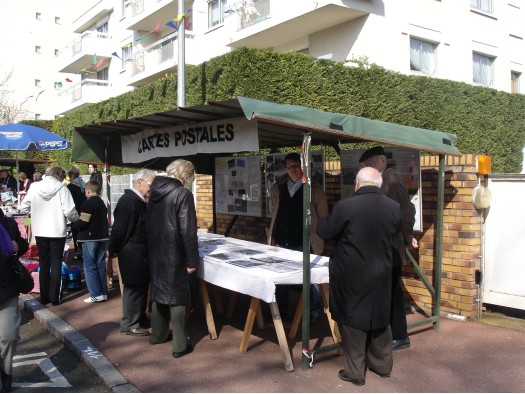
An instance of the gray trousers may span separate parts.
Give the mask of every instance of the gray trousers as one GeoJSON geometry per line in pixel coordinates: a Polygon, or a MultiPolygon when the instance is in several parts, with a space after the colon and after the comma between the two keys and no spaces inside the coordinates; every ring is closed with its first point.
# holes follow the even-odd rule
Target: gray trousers
{"type": "Polygon", "coordinates": [[[392,335],[390,326],[384,328],[367,331],[356,329],[341,324],[341,331],[343,351],[344,370],[348,376],[357,379],[365,379],[367,367],[368,368],[379,374],[390,374],[393,366],[392,349],[392,335]]]}
{"type": "Polygon", "coordinates": [[[149,286],[149,282],[144,284],[134,285],[132,286],[124,284],[123,289],[122,301],[123,317],[120,323],[120,331],[125,332],[139,327],[147,321],[146,313],[147,305],[147,299],[149,286]]]}
{"type": "Polygon", "coordinates": [[[20,339],[19,331],[21,322],[21,312],[18,306],[18,296],[15,296],[0,302],[0,366],[7,375],[12,375],[12,361],[15,354],[18,342],[20,339]]]}

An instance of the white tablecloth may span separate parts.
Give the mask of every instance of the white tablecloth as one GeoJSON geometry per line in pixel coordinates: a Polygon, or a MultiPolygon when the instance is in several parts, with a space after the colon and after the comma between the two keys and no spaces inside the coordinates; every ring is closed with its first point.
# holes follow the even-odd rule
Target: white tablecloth
{"type": "MultiPolygon", "coordinates": [[[[221,287],[258,298],[266,302],[275,302],[275,284],[303,284],[303,253],[282,248],[211,234],[199,235],[199,250],[201,257],[201,261],[199,269],[199,277],[205,281],[221,287]]],[[[311,264],[311,284],[329,283],[328,266],[329,258],[311,254],[310,258],[311,264]]]]}

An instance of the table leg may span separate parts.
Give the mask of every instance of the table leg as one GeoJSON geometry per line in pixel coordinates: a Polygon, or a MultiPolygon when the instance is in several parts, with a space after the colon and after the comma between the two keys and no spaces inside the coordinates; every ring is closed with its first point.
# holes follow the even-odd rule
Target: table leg
{"type": "Polygon", "coordinates": [[[238,293],[234,291],[231,291],[227,311],[227,315],[226,315],[229,320],[233,316],[238,293]]]}
{"type": "Polygon", "coordinates": [[[210,302],[207,287],[205,281],[199,278],[199,287],[205,312],[206,321],[211,340],[212,339],[217,339],[217,334],[210,302]]]}
{"type": "Polygon", "coordinates": [[[285,365],[285,369],[290,372],[294,370],[293,361],[290,353],[286,336],[282,322],[278,307],[277,302],[270,302],[270,307],[275,328],[283,360],[285,365]]]}
{"type": "Polygon", "coordinates": [[[341,337],[337,323],[332,319],[331,314],[329,308],[329,291],[328,284],[324,283],[320,285],[320,290],[323,301],[324,306],[324,310],[328,319],[329,324],[334,342],[335,343],[341,343],[341,337]]]}
{"type": "Polygon", "coordinates": [[[245,325],[245,329],[244,329],[240,347],[240,353],[246,353],[252,331],[256,313],[258,307],[260,303],[259,299],[252,297],[245,325]]]}
{"type": "Polygon", "coordinates": [[[301,293],[298,300],[298,304],[296,310],[290,330],[288,338],[292,339],[296,337],[299,325],[301,321],[302,317],[302,306],[303,300],[302,295],[301,293]]]}
{"type": "Polygon", "coordinates": [[[264,319],[262,311],[261,305],[260,302],[256,311],[256,320],[258,329],[262,330],[263,329],[265,328],[264,323],[264,319]]]}
{"type": "Polygon", "coordinates": [[[222,315],[224,314],[224,311],[222,301],[221,294],[217,286],[213,286],[213,292],[216,305],[217,313],[217,314],[222,315]]]}

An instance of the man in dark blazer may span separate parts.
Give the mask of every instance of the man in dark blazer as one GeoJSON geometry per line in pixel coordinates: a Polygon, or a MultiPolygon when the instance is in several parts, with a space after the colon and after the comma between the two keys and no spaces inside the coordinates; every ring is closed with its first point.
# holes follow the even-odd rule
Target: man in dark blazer
{"type": "Polygon", "coordinates": [[[108,258],[118,255],[118,262],[123,284],[122,304],[123,314],[120,324],[120,330],[122,334],[134,336],[147,336],[151,334],[145,327],[149,325],[146,314],[149,283],[149,272],[146,227],[146,199],[149,194],[151,184],[155,176],[155,172],[146,169],[142,169],[137,172],[131,189],[126,189],[120,198],[114,211],[114,219],[108,249],[108,258]]]}
{"type": "Polygon", "coordinates": [[[417,241],[413,236],[413,228],[415,220],[415,208],[403,183],[398,173],[392,168],[387,168],[387,164],[386,155],[383,147],[377,146],[364,152],[359,161],[366,167],[371,167],[381,172],[383,180],[381,191],[388,197],[399,203],[401,210],[402,224],[402,231],[397,237],[394,242],[392,288],[391,325],[393,340],[393,350],[405,349],[410,347],[410,340],[408,336],[407,324],[402,281],[402,267],[406,262],[406,250],[407,246],[418,247],[417,241]]]}
{"type": "Polygon", "coordinates": [[[367,368],[385,378],[390,376],[393,364],[392,355],[392,336],[389,324],[390,317],[392,269],[392,244],[401,230],[400,205],[380,192],[382,181],[381,174],[373,168],[365,167],[358,172],[356,179],[356,192],[350,197],[344,199],[335,204],[332,215],[318,222],[317,233],[324,240],[336,239],[336,245],[329,265],[330,285],[330,309],[333,318],[340,325],[342,338],[344,369],[339,371],[339,378],[357,385],[364,385],[367,368]]]}

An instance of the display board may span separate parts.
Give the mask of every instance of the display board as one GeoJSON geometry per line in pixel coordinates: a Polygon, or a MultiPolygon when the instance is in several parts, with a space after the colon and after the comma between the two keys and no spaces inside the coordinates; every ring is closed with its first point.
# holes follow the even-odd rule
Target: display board
{"type": "MultiPolygon", "coordinates": [[[[278,153],[274,154],[269,154],[265,156],[265,184],[266,206],[267,207],[272,188],[275,183],[282,175],[286,174],[284,159],[288,153],[278,153]]],[[[312,151],[311,175],[312,183],[315,182],[319,184],[324,188],[325,183],[324,160],[324,152],[320,151],[312,151]]],[[[267,217],[271,216],[267,210],[267,217]]]]}
{"type": "MultiPolygon", "coordinates": [[[[403,148],[385,148],[388,168],[395,168],[402,180],[416,209],[414,231],[422,231],[422,195],[419,151],[403,148]]],[[[355,180],[357,173],[362,167],[362,163],[359,163],[359,159],[365,150],[343,150],[341,153],[341,198],[352,196],[355,188],[355,180]]]]}
{"type": "Polygon", "coordinates": [[[226,214],[251,216],[258,217],[262,216],[261,191],[261,179],[260,160],[259,156],[240,156],[238,157],[223,157],[215,159],[215,196],[216,212],[226,214]]]}

